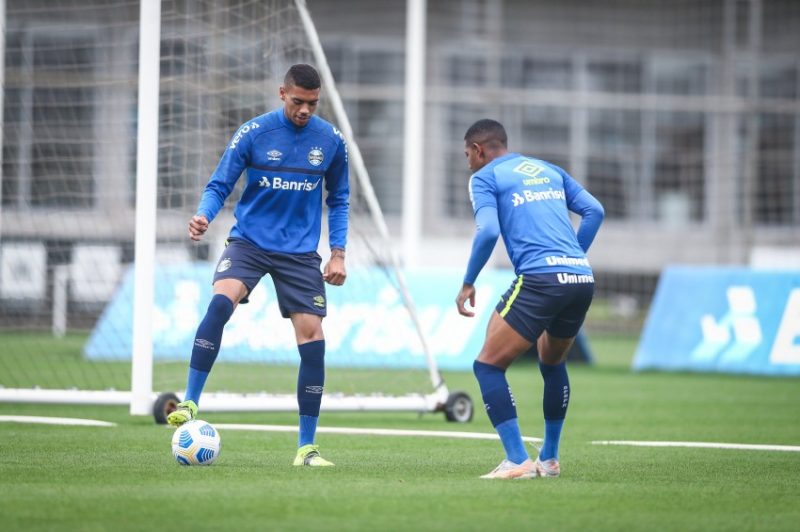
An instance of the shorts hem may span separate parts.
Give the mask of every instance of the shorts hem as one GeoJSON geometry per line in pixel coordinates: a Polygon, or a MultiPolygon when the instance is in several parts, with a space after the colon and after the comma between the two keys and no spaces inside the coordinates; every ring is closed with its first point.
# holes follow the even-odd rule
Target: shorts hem
{"type": "Polygon", "coordinates": [[[319,316],[324,318],[328,315],[326,309],[311,309],[307,308],[297,309],[285,309],[281,308],[280,311],[283,318],[290,318],[290,314],[297,313],[309,314],[319,316]]]}

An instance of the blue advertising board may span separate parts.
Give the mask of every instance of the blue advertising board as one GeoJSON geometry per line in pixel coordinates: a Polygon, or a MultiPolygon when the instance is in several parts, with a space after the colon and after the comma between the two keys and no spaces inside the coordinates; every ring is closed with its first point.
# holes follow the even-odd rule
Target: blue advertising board
{"type": "MultiPolygon", "coordinates": [[[[326,363],[330,366],[424,368],[426,363],[421,343],[392,279],[380,268],[363,270],[351,270],[343,287],[327,287],[328,315],[324,322],[326,341],[326,363]]],[[[431,352],[442,369],[469,370],[482,344],[486,325],[493,309],[501,296],[516,278],[512,270],[488,270],[482,273],[476,285],[477,297],[474,319],[458,315],[454,300],[461,285],[463,272],[450,269],[408,272],[406,280],[431,352]]],[[[161,266],[156,269],[156,286],[153,313],[154,359],[159,360],[189,360],[197,326],[204,315],[212,294],[213,265],[206,262],[176,266],[161,266]]],[[[237,362],[297,363],[297,351],[295,337],[289,321],[281,318],[273,285],[268,277],[251,293],[249,303],[238,307],[224,330],[220,361],[237,362]]],[[[84,349],[85,357],[94,360],[130,360],[132,328],[133,270],[129,269],[117,293],[100,318],[84,349]]]]}
{"type": "Polygon", "coordinates": [[[662,273],[633,363],[634,369],[686,370],[775,375],[800,375],[800,271],[760,271],[743,268],[695,267],[670,267],[662,273]]]}

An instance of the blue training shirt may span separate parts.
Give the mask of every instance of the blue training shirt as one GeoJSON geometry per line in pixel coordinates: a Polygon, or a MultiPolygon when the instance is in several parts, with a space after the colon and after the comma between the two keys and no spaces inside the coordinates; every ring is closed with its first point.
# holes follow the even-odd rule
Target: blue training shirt
{"type": "Polygon", "coordinates": [[[242,172],[246,171],[246,184],[235,210],[236,220],[229,237],[245,239],[263,250],[294,254],[316,251],[320,240],[322,208],[322,184],[327,192],[328,219],[330,247],[345,249],[347,238],[349,202],[349,175],[346,143],[339,129],[314,115],[304,127],[298,127],[286,117],[282,107],[253,119],[241,126],[233,136],[203,193],[197,212],[212,221],[233,189],[242,172]]]}
{"type": "Polygon", "coordinates": [[[470,180],[469,190],[474,212],[479,225],[465,282],[472,284],[488,258],[497,236],[496,222],[517,275],[556,272],[591,275],[592,271],[585,254],[598,230],[604,214],[599,202],[562,169],[545,161],[513,153],[509,153],[495,159],[473,175],[470,180]],[[577,235],[569,218],[570,210],[583,216],[577,235]],[[481,236],[482,225],[488,228],[488,236],[481,236]],[[489,215],[484,217],[481,208],[489,215]]]}

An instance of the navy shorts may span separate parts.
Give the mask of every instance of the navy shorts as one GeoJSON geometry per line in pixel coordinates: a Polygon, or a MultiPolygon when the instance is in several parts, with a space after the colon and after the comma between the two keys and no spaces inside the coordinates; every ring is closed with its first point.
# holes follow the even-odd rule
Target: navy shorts
{"type": "Polygon", "coordinates": [[[545,329],[551,335],[558,338],[570,338],[576,336],[583,323],[594,294],[594,282],[591,275],[579,275],[563,273],[519,275],[497,305],[496,310],[513,329],[533,344],[545,329]]]}
{"type": "Polygon", "coordinates": [[[315,252],[300,254],[289,254],[265,251],[242,239],[229,239],[216,268],[213,283],[223,279],[236,279],[244,283],[247,289],[247,294],[240,303],[247,303],[250,293],[256,286],[264,275],[269,274],[272,278],[276,290],[279,308],[284,318],[288,318],[293,313],[303,313],[326,316],[326,292],[320,268],[321,256],[315,252]]]}

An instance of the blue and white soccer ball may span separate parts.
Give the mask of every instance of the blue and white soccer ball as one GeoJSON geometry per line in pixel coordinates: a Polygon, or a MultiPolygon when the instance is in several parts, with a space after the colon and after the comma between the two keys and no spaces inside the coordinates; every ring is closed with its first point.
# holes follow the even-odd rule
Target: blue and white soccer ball
{"type": "Polygon", "coordinates": [[[172,454],[180,465],[211,465],[219,455],[221,446],[221,441],[218,431],[208,422],[200,420],[192,420],[177,428],[172,438],[172,454]]]}

